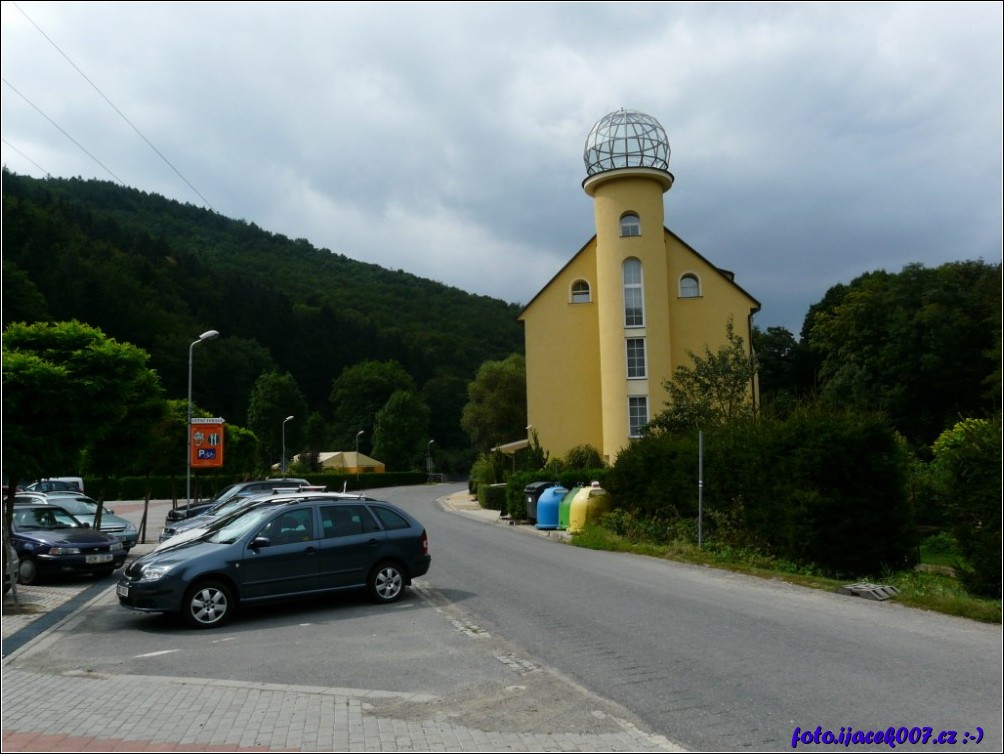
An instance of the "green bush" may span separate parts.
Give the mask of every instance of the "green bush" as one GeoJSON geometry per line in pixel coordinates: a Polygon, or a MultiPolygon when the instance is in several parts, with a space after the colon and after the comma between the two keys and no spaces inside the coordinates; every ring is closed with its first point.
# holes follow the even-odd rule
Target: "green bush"
{"type": "Polygon", "coordinates": [[[503,515],[506,511],[506,492],[507,488],[505,484],[479,484],[477,490],[477,499],[482,508],[490,510],[499,510],[503,515]]]}
{"type": "MultiPolygon", "coordinates": [[[[836,576],[864,576],[912,564],[916,557],[915,529],[905,485],[909,456],[905,445],[882,416],[831,410],[815,405],[800,408],[783,419],[767,418],[757,422],[739,422],[704,433],[703,500],[705,540],[717,547],[781,559],[798,568],[816,566],[836,576]]],[[[659,433],[638,440],[621,453],[606,479],[616,508],[630,510],[639,520],[696,522],[698,510],[698,435],[659,433]]]]}
{"type": "Polygon", "coordinates": [[[960,577],[969,593],[1000,599],[1002,595],[1001,421],[1000,415],[992,419],[965,419],[942,434],[934,444],[934,468],[952,525],[952,530],[964,560],[959,570],[960,577]]]}
{"type": "Polygon", "coordinates": [[[573,447],[566,454],[560,463],[560,467],[564,470],[585,470],[603,468],[605,464],[601,455],[597,449],[591,445],[586,444],[573,447]]]}

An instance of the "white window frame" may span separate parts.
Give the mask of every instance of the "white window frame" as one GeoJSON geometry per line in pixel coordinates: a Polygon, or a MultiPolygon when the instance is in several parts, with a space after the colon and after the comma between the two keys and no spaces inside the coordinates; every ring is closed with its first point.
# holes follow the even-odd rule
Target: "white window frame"
{"type": "Polygon", "coordinates": [[[583,279],[578,279],[573,282],[570,291],[570,303],[576,304],[581,303],[591,303],[592,300],[591,295],[592,290],[589,282],[583,279]],[[577,289],[577,286],[584,286],[584,289],[577,289]]]}
{"type": "Polygon", "coordinates": [[[630,337],[626,339],[626,370],[628,379],[645,379],[647,376],[647,351],[645,337],[630,337]]]}
{"type": "Polygon", "coordinates": [[[642,437],[642,428],[649,423],[648,412],[648,403],[647,396],[629,396],[628,401],[628,435],[632,438],[642,437]],[[643,415],[643,421],[639,420],[643,415]]]}
{"type": "Polygon", "coordinates": [[[641,227],[640,218],[636,212],[625,212],[620,219],[620,233],[621,237],[636,237],[641,235],[641,227]]]}
{"type": "Polygon", "coordinates": [[[699,278],[694,273],[687,273],[681,276],[679,283],[679,294],[681,298],[697,298],[701,296],[701,286],[699,278]]]}
{"type": "Polygon", "coordinates": [[[622,266],[623,295],[624,309],[624,326],[628,328],[645,327],[643,271],[640,259],[630,258],[625,260],[622,266]],[[637,268],[637,281],[633,280],[635,275],[631,274],[629,282],[629,271],[633,272],[637,268]]]}

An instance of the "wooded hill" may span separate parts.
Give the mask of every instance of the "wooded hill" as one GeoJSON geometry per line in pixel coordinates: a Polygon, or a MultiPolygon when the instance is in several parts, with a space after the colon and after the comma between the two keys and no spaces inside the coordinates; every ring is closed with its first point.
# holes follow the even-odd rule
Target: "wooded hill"
{"type": "Polygon", "coordinates": [[[349,258],[217,213],[104,181],[73,179],[33,179],[3,171],[3,322],[77,319],[102,329],[108,336],[146,349],[169,398],[186,397],[189,346],[204,330],[217,329],[222,338],[196,348],[193,392],[196,405],[237,425],[245,422],[251,385],[265,371],[290,372],[313,411],[329,416],[331,383],[347,367],[366,360],[398,360],[422,391],[439,427],[430,427],[439,443],[458,436],[460,411],[466,400],[465,387],[483,362],[523,351],[523,332],[516,319],[520,306],[349,258]]]}

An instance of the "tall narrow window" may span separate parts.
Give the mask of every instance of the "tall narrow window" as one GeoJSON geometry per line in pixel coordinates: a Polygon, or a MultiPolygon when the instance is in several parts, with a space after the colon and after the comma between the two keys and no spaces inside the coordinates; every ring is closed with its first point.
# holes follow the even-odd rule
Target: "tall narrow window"
{"type": "Polygon", "coordinates": [[[641,236],[640,218],[637,214],[630,212],[624,214],[620,220],[621,237],[632,236],[641,236]]]}
{"type": "Polygon", "coordinates": [[[644,300],[642,282],[642,267],[640,261],[636,259],[627,259],[623,265],[625,327],[644,327],[644,300]]]}
{"type": "Polygon", "coordinates": [[[700,297],[700,283],[696,276],[692,274],[686,274],[681,277],[680,282],[680,298],[700,297]]]}
{"type": "Polygon", "coordinates": [[[629,437],[640,437],[645,426],[648,422],[647,397],[642,396],[638,397],[629,397],[629,437]]]}
{"type": "Polygon", "coordinates": [[[638,379],[646,377],[645,338],[629,338],[626,340],[627,360],[627,377],[630,379],[638,379]]]}
{"type": "Polygon", "coordinates": [[[589,303],[591,300],[591,295],[589,283],[584,280],[578,280],[573,283],[571,290],[571,303],[589,303]]]}

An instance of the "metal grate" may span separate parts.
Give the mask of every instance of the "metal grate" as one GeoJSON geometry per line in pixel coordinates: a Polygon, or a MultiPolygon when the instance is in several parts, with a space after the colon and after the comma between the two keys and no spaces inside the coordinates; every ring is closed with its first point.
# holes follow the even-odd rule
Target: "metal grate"
{"type": "Polygon", "coordinates": [[[878,601],[882,601],[898,595],[899,591],[896,587],[885,585],[881,585],[864,582],[847,585],[838,589],[838,593],[850,595],[878,601]]]}

